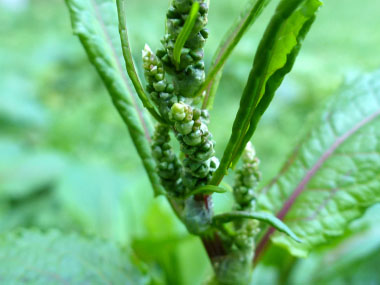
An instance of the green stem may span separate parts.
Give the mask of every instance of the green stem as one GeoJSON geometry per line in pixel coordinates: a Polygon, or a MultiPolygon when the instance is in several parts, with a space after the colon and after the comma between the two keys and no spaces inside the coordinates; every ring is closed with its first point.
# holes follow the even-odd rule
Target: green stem
{"type": "Polygon", "coordinates": [[[164,124],[166,123],[156,110],[146,94],[143,88],[135,67],[132,56],[129,42],[128,38],[128,34],[126,26],[126,13],[125,8],[126,0],[116,0],[117,5],[119,22],[119,31],[122,47],[123,56],[125,61],[127,72],[138,95],[144,106],[157,121],[164,124]]]}
{"type": "Polygon", "coordinates": [[[190,12],[180,33],[175,43],[173,52],[173,56],[177,70],[178,70],[180,63],[181,52],[183,47],[188,39],[192,31],[194,26],[197,19],[197,15],[200,6],[199,3],[195,1],[192,6],[190,12]]]}

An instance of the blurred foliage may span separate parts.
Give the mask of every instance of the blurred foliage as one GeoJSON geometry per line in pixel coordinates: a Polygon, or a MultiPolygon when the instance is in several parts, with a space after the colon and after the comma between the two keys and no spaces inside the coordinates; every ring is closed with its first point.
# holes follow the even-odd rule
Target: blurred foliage
{"type": "Polygon", "coordinates": [[[0,273],[2,284],[38,284],[42,285],[47,284],[116,284],[139,285],[148,284],[150,278],[140,270],[139,265],[133,258],[129,252],[123,251],[112,243],[97,239],[90,240],[74,234],[63,237],[58,231],[50,231],[44,234],[36,231],[27,231],[23,230],[10,233],[2,236],[0,240],[0,245],[2,248],[0,255],[0,273]],[[44,254],[44,258],[40,258],[42,251],[44,254]]]}
{"type": "MultiPolygon", "coordinates": [[[[62,0],[0,0],[0,233],[21,227],[46,229],[58,228],[64,232],[75,231],[112,240],[124,245],[131,244],[137,255],[147,262],[158,284],[200,284],[210,273],[210,267],[200,241],[189,235],[175,217],[164,199],[153,200],[152,190],[123,124],[114,110],[103,86],[78,41],[72,34],[68,13],[62,0]]],[[[264,183],[274,176],[302,133],[309,115],[342,81],[345,76],[378,68],[380,64],[380,35],[377,30],[380,25],[378,14],[380,3],[374,0],[356,0],[336,1],[326,0],[295,65],[293,72],[285,81],[255,134],[253,141],[261,161],[264,183]]],[[[380,282],[376,268],[380,259],[376,227],[380,225],[378,206],[369,210],[366,216],[352,225],[338,247],[335,243],[320,249],[306,260],[295,260],[279,248],[272,247],[253,276],[258,285],[277,281],[281,283],[336,284],[376,284],[380,282]]],[[[255,49],[277,1],[273,2],[238,46],[232,57],[227,63],[211,116],[210,128],[217,142],[216,150],[220,157],[227,141],[242,90],[250,69],[255,49]]],[[[140,53],[146,41],[156,49],[164,30],[164,16],[168,0],[130,0],[127,15],[132,49],[137,65],[141,66],[140,53]]],[[[222,36],[246,2],[241,0],[211,0],[209,24],[210,37],[206,46],[206,66],[209,62],[222,36]]],[[[231,205],[228,195],[214,196],[217,213],[231,205]]]]}

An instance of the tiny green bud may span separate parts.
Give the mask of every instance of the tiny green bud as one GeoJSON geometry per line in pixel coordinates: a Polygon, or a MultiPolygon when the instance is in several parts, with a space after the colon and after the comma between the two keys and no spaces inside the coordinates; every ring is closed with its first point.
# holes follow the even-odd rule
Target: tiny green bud
{"type": "Polygon", "coordinates": [[[199,118],[200,118],[201,114],[201,110],[197,108],[196,108],[194,109],[193,110],[193,119],[196,120],[199,118]]]}
{"type": "Polygon", "coordinates": [[[173,84],[168,84],[166,88],[166,92],[171,93],[174,91],[174,87],[173,84]]]}
{"type": "Polygon", "coordinates": [[[191,121],[187,122],[183,122],[185,123],[177,122],[175,123],[175,127],[177,131],[184,135],[190,134],[193,128],[194,122],[195,121],[191,121]]]}
{"type": "MultiPolygon", "coordinates": [[[[154,76],[155,78],[155,80],[160,81],[162,81],[164,79],[164,75],[161,73],[159,73],[154,76]]],[[[161,91],[164,91],[166,89],[163,90],[161,91]]],[[[165,87],[166,88],[166,84],[165,87]]]]}
{"type": "Polygon", "coordinates": [[[185,113],[186,106],[182,103],[174,103],[171,109],[171,113],[173,117],[174,120],[179,121],[180,121],[184,120],[186,116],[186,111],[185,113]]]}
{"type": "Polygon", "coordinates": [[[162,80],[163,81],[155,82],[153,84],[154,89],[158,92],[162,92],[165,91],[166,86],[166,82],[162,80]]]}
{"type": "Polygon", "coordinates": [[[201,136],[202,134],[200,130],[196,130],[198,131],[193,132],[188,135],[184,136],[183,139],[185,143],[191,146],[195,146],[200,144],[202,140],[201,136]]]}

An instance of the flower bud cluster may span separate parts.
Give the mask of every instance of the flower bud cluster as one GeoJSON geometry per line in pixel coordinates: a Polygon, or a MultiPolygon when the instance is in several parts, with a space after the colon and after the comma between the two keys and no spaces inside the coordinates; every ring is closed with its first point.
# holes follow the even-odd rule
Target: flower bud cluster
{"type": "Polygon", "coordinates": [[[247,145],[242,158],[243,164],[241,168],[236,171],[235,183],[234,190],[234,197],[237,204],[238,210],[253,210],[255,206],[256,197],[255,193],[255,189],[257,185],[261,178],[261,174],[258,169],[259,165],[259,160],[256,155],[251,143],[249,142],[247,145]]]}
{"type": "Polygon", "coordinates": [[[153,137],[152,152],[157,165],[157,172],[161,179],[162,184],[168,192],[175,195],[179,195],[183,191],[183,187],[181,181],[181,177],[182,167],[180,161],[174,153],[170,145],[169,127],[159,124],[155,127],[155,132],[153,137]]]}
{"type": "Polygon", "coordinates": [[[166,24],[167,32],[162,41],[164,48],[157,51],[157,56],[161,59],[164,64],[165,68],[173,77],[174,86],[177,91],[181,91],[181,95],[188,97],[193,97],[203,82],[205,77],[203,57],[204,53],[203,48],[208,35],[208,30],[206,29],[208,8],[206,0],[173,0],[167,12],[167,20],[166,24]],[[181,51],[179,66],[176,64],[173,55],[175,43],[183,27],[188,16],[194,1],[198,1],[200,5],[195,24],[190,35],[181,51]]]}
{"type": "Polygon", "coordinates": [[[174,93],[174,88],[172,84],[168,83],[165,77],[165,72],[162,63],[152,51],[147,44],[145,46],[142,53],[144,73],[147,83],[146,87],[151,96],[152,100],[158,108],[161,115],[165,120],[169,122],[168,116],[170,112],[171,106],[178,101],[177,97],[174,93]]]}
{"type": "Polygon", "coordinates": [[[214,148],[215,144],[209,131],[208,130],[207,124],[209,116],[207,111],[194,108],[187,104],[180,102],[173,104],[171,109],[170,118],[174,124],[175,133],[181,147],[181,151],[185,154],[183,183],[187,189],[191,190],[203,185],[207,184],[216,168],[218,167],[219,161],[214,155],[215,153],[214,148]]]}
{"type": "MultiPolygon", "coordinates": [[[[232,241],[229,245],[227,257],[223,259],[216,269],[218,277],[222,280],[229,280],[228,284],[247,284],[250,278],[254,251],[255,237],[259,231],[259,221],[255,220],[240,220],[234,222],[234,233],[232,241]]],[[[235,183],[233,192],[236,204],[236,210],[252,212],[254,209],[256,197],[254,191],[260,178],[260,174],[258,170],[259,161],[251,144],[252,143],[248,143],[243,154],[243,164],[241,168],[236,171],[235,183]]]]}

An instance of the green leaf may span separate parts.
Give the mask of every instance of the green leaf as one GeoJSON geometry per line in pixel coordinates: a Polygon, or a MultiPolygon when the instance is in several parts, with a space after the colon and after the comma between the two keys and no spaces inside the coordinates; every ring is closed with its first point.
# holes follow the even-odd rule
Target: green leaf
{"type": "MultiPolygon", "coordinates": [[[[378,222],[370,228],[364,231],[357,232],[338,244],[335,242],[322,247],[323,250],[314,251],[312,255],[306,259],[301,259],[295,264],[290,277],[289,284],[377,284],[380,279],[378,272],[380,241],[379,237],[380,233],[379,223],[378,222]]],[[[374,209],[370,209],[365,214],[378,214],[373,218],[378,218],[379,211],[370,211],[374,209]]]]}
{"type": "Polygon", "coordinates": [[[191,9],[183,27],[180,33],[179,34],[174,46],[173,55],[174,60],[177,68],[179,67],[180,63],[181,52],[183,47],[190,35],[197,19],[197,15],[200,7],[199,2],[195,1],[192,5],[191,9]]]}
{"type": "Polygon", "coordinates": [[[165,122],[158,113],[153,106],[153,105],[146,94],[143,88],[137,72],[135,68],[130,46],[128,38],[128,35],[126,23],[126,0],[116,0],[119,23],[119,30],[120,38],[122,46],[122,51],[126,66],[127,72],[133,84],[138,95],[144,106],[150,113],[154,118],[160,122],[165,124],[165,122]]]}
{"type": "Polygon", "coordinates": [[[155,164],[152,157],[149,143],[150,139],[148,122],[145,120],[143,112],[140,109],[137,101],[123,71],[120,61],[121,50],[120,49],[120,38],[118,34],[117,9],[114,0],[65,0],[69,9],[74,32],[79,38],[87,53],[88,57],[97,70],[107,89],[111,96],[113,102],[120,115],[127,126],[135,146],[141,158],[150,180],[156,195],[162,194],[164,190],[160,184],[159,178],[155,171],[155,164]]]}
{"type": "Polygon", "coordinates": [[[222,74],[223,66],[234,49],[244,35],[259,16],[270,0],[249,0],[247,5],[225,35],[220,43],[211,63],[211,67],[205,81],[200,88],[195,97],[197,97],[206,91],[206,95],[203,102],[202,109],[211,108],[222,74]]]}
{"type": "Polygon", "coordinates": [[[301,142],[278,176],[265,188],[261,191],[258,202],[260,208],[276,213],[278,218],[283,220],[304,242],[298,245],[288,238],[269,229],[260,242],[259,247],[264,248],[270,238],[275,243],[287,248],[293,255],[304,256],[315,246],[326,243],[332,238],[343,234],[350,221],[361,216],[366,208],[380,201],[380,182],[379,177],[380,157],[380,85],[380,71],[370,74],[361,76],[345,84],[320,112],[318,118],[314,123],[314,127],[301,142]]]}
{"type": "Polygon", "coordinates": [[[92,240],[82,238],[74,234],[65,236],[56,231],[51,231],[45,234],[37,232],[24,230],[22,231],[5,234],[0,237],[0,278],[3,284],[122,284],[148,284],[149,279],[145,276],[133,262],[130,255],[111,243],[96,239],[92,240]]]}
{"type": "Polygon", "coordinates": [[[316,13],[321,4],[321,0],[282,0],[279,5],[267,28],[258,48],[252,68],[240,102],[240,106],[233,125],[232,133],[226,148],[219,167],[212,178],[211,184],[215,185],[219,184],[224,175],[226,175],[228,168],[236,164],[246,145],[252,136],[261,117],[269,105],[274,96],[275,92],[282,82],[286,74],[291,70],[302,44],[302,42],[315,18],[316,13]]]}
{"type": "Polygon", "coordinates": [[[277,230],[286,234],[296,242],[300,243],[302,241],[288,228],[289,227],[276,217],[269,213],[261,212],[256,212],[252,213],[241,211],[232,212],[216,215],[213,218],[213,222],[216,224],[224,223],[228,223],[236,220],[247,219],[254,219],[268,224],[277,229],[277,230]]]}

